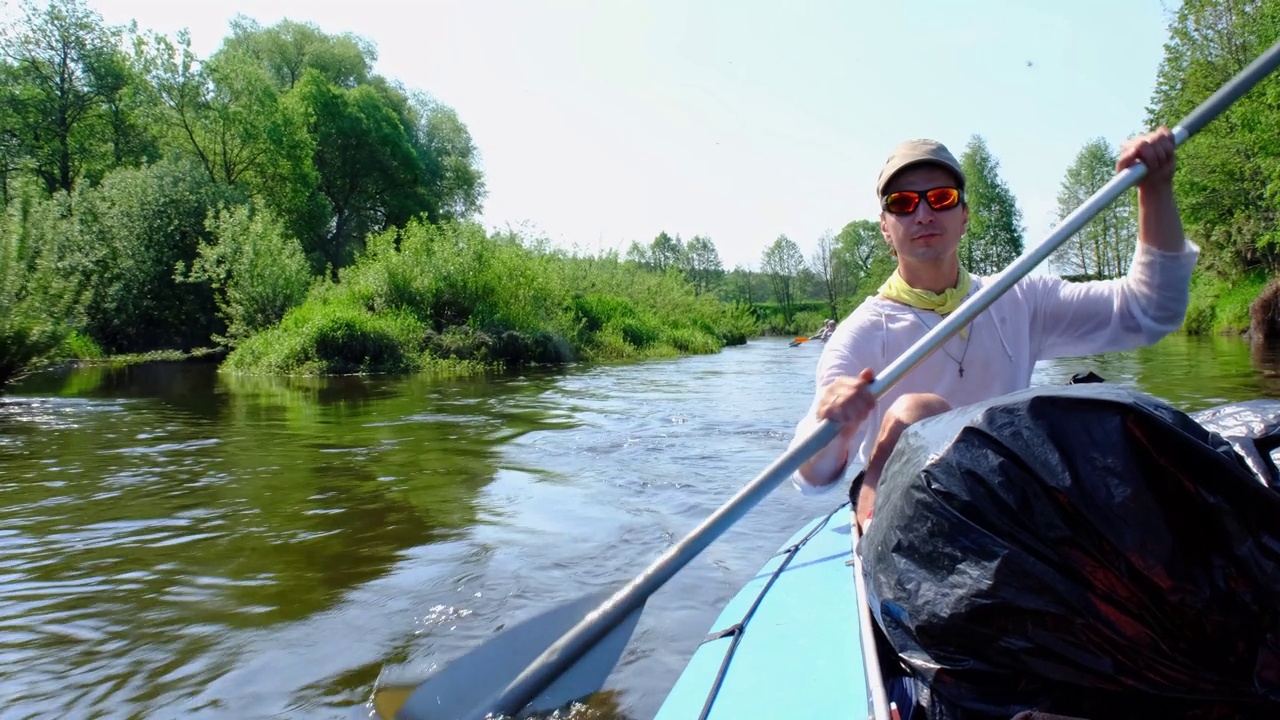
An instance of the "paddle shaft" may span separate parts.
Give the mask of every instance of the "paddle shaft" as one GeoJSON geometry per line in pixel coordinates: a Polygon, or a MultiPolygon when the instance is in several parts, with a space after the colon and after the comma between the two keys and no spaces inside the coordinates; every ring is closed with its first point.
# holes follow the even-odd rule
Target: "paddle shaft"
{"type": "MultiPolygon", "coordinates": [[[[836,437],[840,425],[827,419],[807,438],[785,453],[658,559],[579,622],[487,703],[463,720],[481,720],[491,714],[515,715],[629,614],[643,605],[650,596],[719,536],[836,437]]],[[[877,399],[1045,259],[1105,207],[1138,182],[1147,171],[1140,162],[1120,172],[1077,209],[1068,215],[1043,242],[1023,255],[912,346],[878,375],[869,388],[877,399]]],[[[1173,131],[1175,144],[1181,145],[1280,65],[1280,42],[1275,44],[1194,110],[1173,131]]]]}

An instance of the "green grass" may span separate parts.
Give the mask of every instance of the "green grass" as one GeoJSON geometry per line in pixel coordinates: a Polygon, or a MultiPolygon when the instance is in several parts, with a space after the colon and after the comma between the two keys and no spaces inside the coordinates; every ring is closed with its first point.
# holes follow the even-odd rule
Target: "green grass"
{"type": "Polygon", "coordinates": [[[102,360],[106,355],[100,346],[90,337],[79,331],[72,331],[54,351],[57,358],[83,360],[102,360]]]}
{"type": "Polygon", "coordinates": [[[699,295],[677,276],[638,272],[609,257],[579,257],[541,247],[511,235],[488,235],[479,225],[468,223],[433,225],[415,222],[403,229],[372,238],[365,253],[335,281],[315,284],[303,303],[290,309],[279,323],[241,341],[225,360],[224,369],[236,373],[300,375],[434,371],[473,372],[517,366],[662,357],[715,352],[759,334],[759,325],[747,306],[727,304],[708,294],[699,295]]]}
{"type": "Polygon", "coordinates": [[[1232,278],[1224,278],[1204,273],[1193,275],[1189,308],[1182,329],[1187,335],[1238,334],[1245,332],[1250,326],[1249,307],[1266,286],[1270,278],[1263,272],[1254,272],[1232,278]]]}

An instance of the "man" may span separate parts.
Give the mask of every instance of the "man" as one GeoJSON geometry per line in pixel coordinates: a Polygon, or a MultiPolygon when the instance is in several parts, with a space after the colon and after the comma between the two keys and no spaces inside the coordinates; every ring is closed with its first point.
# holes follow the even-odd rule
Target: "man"
{"type": "Polygon", "coordinates": [[[1173,195],[1175,148],[1171,131],[1163,127],[1124,144],[1117,165],[1118,171],[1140,160],[1149,168],[1139,187],[1138,243],[1127,276],[1112,280],[1072,283],[1050,276],[1027,275],[876,401],[868,389],[875,371],[886,367],[988,280],[968,273],[960,264],[957,249],[969,219],[963,170],[945,146],[929,139],[900,143],[882,169],[876,187],[881,203],[881,231],[899,265],[893,277],[842,321],[824,348],[816,372],[817,386],[812,406],[798,424],[793,445],[808,437],[825,418],[843,424],[840,435],[793,474],[792,481],[802,492],[822,492],[834,487],[851,464],[863,467],[850,488],[858,522],[863,528],[871,516],[881,472],[899,436],[910,424],[952,408],[1029,387],[1034,364],[1041,359],[1125,350],[1155,342],[1180,327],[1188,304],[1190,276],[1200,249],[1185,239],[1173,195]]]}
{"type": "Polygon", "coordinates": [[[826,319],[824,322],[823,327],[818,333],[808,338],[809,340],[818,339],[825,343],[831,336],[834,332],[836,327],[836,322],[832,319],[826,319]]]}

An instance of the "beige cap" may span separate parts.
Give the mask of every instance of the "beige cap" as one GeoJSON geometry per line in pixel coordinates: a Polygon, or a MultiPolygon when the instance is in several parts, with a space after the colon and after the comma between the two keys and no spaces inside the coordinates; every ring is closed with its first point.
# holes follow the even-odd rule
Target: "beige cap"
{"type": "Polygon", "coordinates": [[[886,186],[894,175],[907,167],[924,162],[929,162],[942,165],[956,174],[961,189],[964,190],[965,178],[961,165],[943,143],[928,139],[914,139],[902,142],[893,151],[880,172],[876,187],[877,197],[883,197],[886,186]]]}

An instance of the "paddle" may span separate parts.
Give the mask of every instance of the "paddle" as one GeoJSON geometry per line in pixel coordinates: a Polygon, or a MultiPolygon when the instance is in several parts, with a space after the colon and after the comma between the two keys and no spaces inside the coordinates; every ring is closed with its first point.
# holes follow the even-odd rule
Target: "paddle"
{"type": "Polygon", "coordinates": [[[796,337],[790,344],[789,342],[789,347],[794,347],[811,339],[806,337],[796,337]]]}
{"type": "MultiPolygon", "coordinates": [[[[838,434],[839,424],[824,420],[812,434],[783,455],[630,582],[595,605],[595,599],[582,598],[548,614],[498,635],[456,662],[474,669],[470,672],[441,671],[410,690],[405,684],[381,689],[389,697],[396,692],[409,695],[395,716],[396,720],[481,720],[491,714],[515,715],[536,701],[540,708],[558,700],[560,704],[583,697],[587,681],[575,677],[573,697],[553,698],[550,691],[561,677],[584,671],[597,689],[609,674],[616,658],[606,662],[599,647],[625,645],[630,629],[614,630],[631,623],[653,593],[838,434]],[[498,662],[478,672],[484,658],[521,658],[536,654],[547,636],[557,638],[530,662],[498,662]]],[[[1020,280],[1105,207],[1138,182],[1147,171],[1140,162],[1119,173],[1077,209],[1067,216],[1043,242],[1032,248],[925,335],[879,374],[869,389],[878,398],[1020,280]]],[[[1279,41],[1195,109],[1173,131],[1176,146],[1184,143],[1280,64],[1279,41]]]]}
{"type": "MultiPolygon", "coordinates": [[[[611,593],[599,593],[585,596],[524,621],[451,663],[420,685],[422,678],[381,679],[373,701],[376,712],[384,719],[456,718],[473,709],[477,703],[483,702],[492,691],[475,681],[488,677],[513,678],[536,659],[541,652],[582,619],[587,613],[607,600],[611,593]],[[400,711],[409,699],[430,696],[430,714],[418,714],[419,700],[400,711]]],[[[641,613],[638,607],[590,650],[569,670],[531,700],[528,709],[537,712],[554,710],[570,700],[585,697],[599,689],[620,658],[641,613]]]]}

